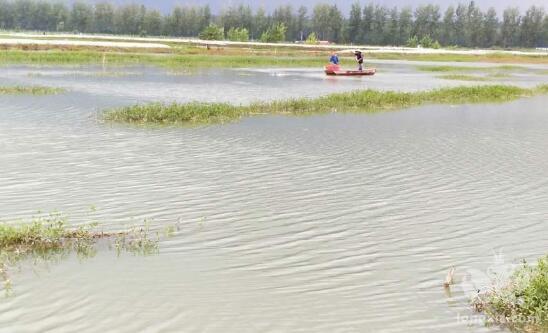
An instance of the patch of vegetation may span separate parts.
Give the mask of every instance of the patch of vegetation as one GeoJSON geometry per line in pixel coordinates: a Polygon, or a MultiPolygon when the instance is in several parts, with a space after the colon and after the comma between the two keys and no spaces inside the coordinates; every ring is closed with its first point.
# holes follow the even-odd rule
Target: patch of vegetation
{"type": "Polygon", "coordinates": [[[150,104],[129,106],[105,111],[102,116],[106,121],[136,123],[144,124],[148,123],[171,124],[224,122],[256,114],[295,114],[333,112],[374,112],[399,109],[426,104],[451,104],[497,102],[503,102],[535,94],[548,93],[548,84],[534,89],[527,89],[510,86],[496,85],[485,86],[448,88],[423,92],[388,92],[372,90],[368,90],[334,94],[314,99],[303,98],[280,101],[255,103],[250,105],[241,106],[219,103],[198,103],[176,104],[154,103],[150,104]]]}
{"type": "Polygon", "coordinates": [[[485,77],[471,75],[459,74],[446,74],[448,75],[444,75],[438,76],[439,78],[449,80],[468,81],[489,81],[489,79],[485,77]]]}
{"type": "Polygon", "coordinates": [[[128,230],[113,232],[106,232],[98,230],[98,223],[93,223],[88,225],[76,227],[70,227],[67,219],[64,215],[57,213],[47,215],[41,215],[28,222],[23,221],[15,224],[0,223],[0,282],[8,295],[11,291],[12,285],[9,272],[13,268],[19,266],[21,262],[32,258],[34,262],[40,261],[47,262],[57,261],[74,253],[81,259],[93,257],[97,252],[97,244],[101,241],[114,242],[113,246],[119,256],[123,251],[138,255],[150,255],[158,253],[159,247],[160,233],[151,231],[147,223],[142,227],[134,227],[128,230]]]}
{"type": "Polygon", "coordinates": [[[490,321],[527,332],[546,332],[548,329],[548,255],[538,260],[537,265],[530,265],[524,262],[522,266],[516,271],[506,285],[500,288],[492,288],[486,292],[478,295],[473,301],[473,305],[475,309],[486,314],[490,321]]]}
{"type": "Polygon", "coordinates": [[[65,89],[39,86],[0,86],[0,95],[48,95],[57,94],[65,92],[65,89]]]}

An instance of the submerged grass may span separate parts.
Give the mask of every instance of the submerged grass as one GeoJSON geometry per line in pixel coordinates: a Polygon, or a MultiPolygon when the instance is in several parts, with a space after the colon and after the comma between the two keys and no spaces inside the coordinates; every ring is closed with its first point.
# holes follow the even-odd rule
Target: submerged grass
{"type": "Polygon", "coordinates": [[[134,227],[127,230],[115,232],[105,232],[97,230],[98,224],[94,223],[78,227],[69,227],[67,218],[63,215],[58,213],[46,214],[34,218],[29,222],[23,222],[15,224],[0,223],[0,281],[3,285],[5,292],[9,295],[12,288],[12,284],[9,272],[11,268],[16,267],[24,260],[31,259],[35,262],[39,261],[46,262],[54,262],[66,257],[74,252],[80,259],[90,258],[96,255],[98,241],[114,242],[113,246],[119,256],[123,251],[138,255],[149,255],[158,253],[160,233],[151,231],[147,223],[142,227],[134,227]]]}
{"type": "Polygon", "coordinates": [[[477,296],[473,301],[473,305],[475,309],[486,314],[490,321],[507,326],[513,329],[528,332],[548,332],[548,254],[537,261],[537,265],[530,265],[524,262],[522,266],[516,270],[506,285],[502,287],[494,287],[487,291],[477,296]]]}
{"type": "Polygon", "coordinates": [[[448,75],[443,75],[439,76],[439,78],[449,80],[468,81],[489,81],[489,79],[485,77],[476,76],[472,75],[458,74],[446,74],[448,75]]]}
{"type": "Polygon", "coordinates": [[[482,67],[464,66],[442,65],[440,66],[417,66],[417,70],[418,69],[425,72],[486,72],[490,73],[495,72],[499,73],[508,72],[512,72],[527,71],[528,69],[522,66],[508,65],[504,65],[493,67],[482,67]]]}
{"type": "Polygon", "coordinates": [[[0,95],[48,95],[57,94],[65,92],[65,90],[61,88],[57,88],[40,86],[0,86],[0,95]]]}
{"type": "Polygon", "coordinates": [[[512,86],[496,85],[487,86],[447,88],[423,92],[387,92],[372,90],[368,90],[334,94],[314,99],[308,99],[304,98],[270,102],[265,102],[242,106],[219,103],[198,103],[176,104],[154,103],[150,104],[129,106],[105,111],[102,116],[104,120],[113,122],[174,124],[224,122],[256,114],[297,114],[331,112],[374,112],[399,109],[426,104],[454,104],[510,101],[525,96],[548,93],[548,84],[532,89],[526,89],[512,86]]]}

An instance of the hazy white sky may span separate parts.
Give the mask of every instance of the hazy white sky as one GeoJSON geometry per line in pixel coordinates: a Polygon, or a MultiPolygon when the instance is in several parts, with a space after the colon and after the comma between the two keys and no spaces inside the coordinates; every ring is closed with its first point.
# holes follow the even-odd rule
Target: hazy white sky
{"type": "MultiPolygon", "coordinates": [[[[147,6],[157,8],[163,11],[168,11],[176,5],[202,5],[209,4],[215,12],[223,8],[231,5],[244,3],[252,5],[254,8],[262,6],[270,10],[281,4],[291,4],[294,8],[304,5],[310,8],[317,3],[328,3],[337,4],[344,12],[348,12],[351,5],[356,0],[295,0],[291,1],[285,0],[110,0],[116,3],[141,3],[147,6]]],[[[533,5],[543,6],[548,10],[548,0],[476,0],[476,4],[484,9],[493,6],[499,10],[511,6],[517,6],[523,9],[533,5]]],[[[408,5],[414,7],[421,4],[428,3],[438,4],[443,8],[452,5],[458,4],[460,2],[467,3],[470,1],[446,0],[384,0],[368,1],[360,0],[362,4],[371,2],[385,5],[402,7],[408,5]]],[[[99,2],[105,0],[90,0],[90,2],[99,2]]]]}

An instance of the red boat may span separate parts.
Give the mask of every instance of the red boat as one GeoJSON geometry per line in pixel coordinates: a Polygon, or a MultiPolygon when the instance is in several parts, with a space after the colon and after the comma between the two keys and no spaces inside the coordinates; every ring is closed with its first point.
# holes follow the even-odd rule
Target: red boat
{"type": "Polygon", "coordinates": [[[366,68],[361,71],[357,70],[341,70],[340,66],[336,65],[328,65],[325,67],[325,71],[326,75],[335,76],[368,76],[373,75],[377,72],[375,68],[366,68]]]}

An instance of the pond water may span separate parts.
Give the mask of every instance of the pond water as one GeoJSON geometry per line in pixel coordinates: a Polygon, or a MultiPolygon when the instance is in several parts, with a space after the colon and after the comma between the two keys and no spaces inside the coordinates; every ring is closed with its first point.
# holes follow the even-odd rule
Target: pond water
{"type": "MultiPolygon", "coordinates": [[[[88,261],[72,257],[13,273],[14,296],[0,299],[0,332],[442,332],[499,332],[469,310],[468,298],[485,278],[507,270],[524,259],[533,260],[546,253],[548,238],[548,130],[547,97],[536,97],[498,105],[427,106],[398,112],[371,114],[330,114],[301,117],[285,116],[257,116],[229,124],[192,128],[144,128],[98,123],[97,112],[108,107],[155,100],[199,100],[247,103],[253,100],[315,95],[364,88],[413,90],[463,83],[436,79],[433,74],[417,72],[410,63],[379,63],[384,72],[367,79],[328,79],[312,70],[274,70],[208,71],[184,75],[148,68],[128,68],[115,74],[95,68],[46,68],[12,67],[0,69],[0,79],[7,84],[38,84],[68,87],[70,92],[54,96],[0,96],[0,216],[5,220],[30,216],[37,211],[63,210],[75,224],[90,222],[89,206],[97,207],[92,216],[110,230],[151,218],[152,226],[178,225],[178,233],[160,242],[160,254],[147,257],[120,255],[104,249],[88,261]],[[457,267],[456,284],[449,292],[440,285],[451,266],[457,267]]],[[[532,86],[547,79],[533,71],[514,80],[517,85],[532,86]]]]}

